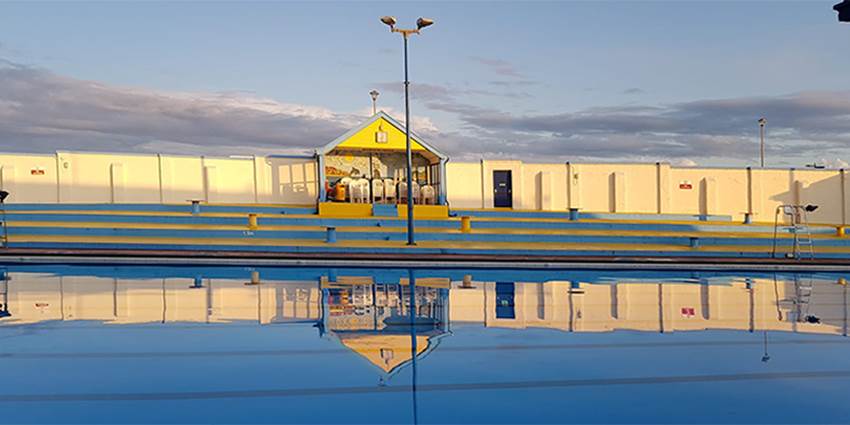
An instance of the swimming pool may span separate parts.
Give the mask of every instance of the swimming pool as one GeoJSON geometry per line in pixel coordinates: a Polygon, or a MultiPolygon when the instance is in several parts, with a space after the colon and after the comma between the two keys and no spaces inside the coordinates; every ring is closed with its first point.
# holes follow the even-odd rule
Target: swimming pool
{"type": "Polygon", "coordinates": [[[842,397],[850,390],[850,345],[848,341],[848,288],[842,274],[531,270],[76,266],[20,266],[3,268],[0,283],[0,410],[4,423],[87,422],[322,423],[713,422],[844,422],[850,411],[842,397]]]}

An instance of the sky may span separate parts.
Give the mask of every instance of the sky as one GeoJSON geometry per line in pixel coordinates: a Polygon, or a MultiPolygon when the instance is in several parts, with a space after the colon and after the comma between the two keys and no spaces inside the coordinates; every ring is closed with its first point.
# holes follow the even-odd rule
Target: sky
{"type": "Polygon", "coordinates": [[[846,167],[850,151],[850,25],[838,23],[831,1],[633,1],[419,2],[92,2],[0,2],[0,151],[45,153],[59,150],[224,155],[309,153],[363,121],[371,114],[370,89],[379,90],[378,107],[400,119],[404,118],[402,38],[378,21],[381,15],[395,15],[401,27],[413,27],[419,15],[437,22],[409,40],[412,130],[458,161],[507,158],[536,162],[587,161],[668,161],[678,165],[741,166],[759,163],[758,117],[767,117],[767,165],[786,167],[816,163],[834,167],[846,167]]]}

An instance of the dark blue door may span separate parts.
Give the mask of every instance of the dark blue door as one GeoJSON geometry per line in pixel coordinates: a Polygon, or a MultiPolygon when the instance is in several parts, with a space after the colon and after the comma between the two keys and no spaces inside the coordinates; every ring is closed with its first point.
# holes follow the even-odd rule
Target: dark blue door
{"type": "Polygon", "coordinates": [[[493,177],[494,199],[494,207],[512,208],[512,176],[510,170],[493,170],[493,177]]]}
{"type": "Polygon", "coordinates": [[[496,318],[501,319],[515,319],[515,314],[514,298],[515,292],[515,286],[514,282],[496,282],[496,318]]]}

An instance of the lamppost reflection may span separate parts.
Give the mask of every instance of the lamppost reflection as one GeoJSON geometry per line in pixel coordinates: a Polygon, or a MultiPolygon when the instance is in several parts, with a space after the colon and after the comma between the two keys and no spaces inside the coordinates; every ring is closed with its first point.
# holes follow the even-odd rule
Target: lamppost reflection
{"type": "Polygon", "coordinates": [[[3,288],[3,295],[2,304],[0,304],[0,319],[7,318],[13,316],[9,310],[8,300],[9,294],[9,290],[8,285],[9,279],[8,274],[6,270],[0,270],[0,274],[2,274],[3,288]]]}

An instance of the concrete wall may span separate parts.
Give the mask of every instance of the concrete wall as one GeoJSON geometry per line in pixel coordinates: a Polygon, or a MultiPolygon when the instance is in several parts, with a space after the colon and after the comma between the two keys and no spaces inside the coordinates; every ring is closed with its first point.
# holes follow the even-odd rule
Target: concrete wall
{"type": "Polygon", "coordinates": [[[756,221],[773,222],[776,207],[783,204],[816,204],[820,208],[808,216],[811,223],[847,224],[850,208],[850,190],[843,170],[819,170],[674,167],[668,164],[594,163],[537,164],[518,161],[493,161],[483,160],[477,163],[447,163],[447,188],[449,205],[453,208],[493,208],[493,171],[508,170],[512,173],[513,209],[563,211],[576,207],[587,212],[728,215],[739,221],[750,212],[756,221]]]}
{"type": "Polygon", "coordinates": [[[11,193],[8,203],[184,203],[191,198],[213,203],[263,203],[314,204],[318,194],[318,187],[315,162],[314,158],[268,157],[219,157],[58,152],[54,155],[22,155],[0,154],[0,186],[11,193]]]}
{"type": "Polygon", "coordinates": [[[193,288],[193,278],[133,279],[83,276],[59,276],[23,273],[12,273],[14,282],[0,282],[0,289],[8,294],[8,300],[14,323],[32,323],[55,320],[95,320],[113,323],[188,322],[210,322],[257,321],[261,323],[269,323],[308,319],[319,320],[321,312],[321,294],[314,281],[266,281],[256,286],[245,286],[245,280],[221,279],[202,279],[203,288],[193,288]]]}
{"type": "MultiPolygon", "coordinates": [[[[812,223],[846,224],[850,213],[850,190],[844,170],[819,170],[673,167],[668,164],[601,164],[581,163],[547,164],[484,160],[473,163],[448,162],[446,171],[448,199],[452,208],[493,208],[493,171],[511,170],[513,188],[512,197],[514,209],[562,211],[575,207],[587,212],[697,214],[731,215],[738,220],[750,212],[756,221],[772,222],[777,205],[813,203],[821,207],[808,217],[812,223]]],[[[191,198],[214,203],[255,203],[314,204],[320,192],[316,164],[314,158],[292,157],[218,157],[59,152],[53,155],[0,154],[0,188],[11,192],[9,203],[184,203],[191,198]]]]}
{"type": "Polygon", "coordinates": [[[766,330],[845,335],[848,327],[847,301],[850,296],[845,286],[824,280],[800,283],[816,287],[806,307],[798,309],[795,303],[800,298],[799,287],[790,280],[752,279],[750,283],[738,280],[727,284],[678,284],[649,282],[608,284],[590,284],[581,282],[555,281],[540,283],[514,282],[514,318],[496,318],[496,282],[475,282],[473,288],[461,288],[460,282],[454,282],[449,293],[450,317],[451,323],[475,323],[490,327],[523,329],[536,327],[575,332],[605,332],[619,330],[663,332],[721,329],[748,331],[766,330]],[[821,319],[821,324],[805,323],[804,315],[814,315],[821,319]]]}

